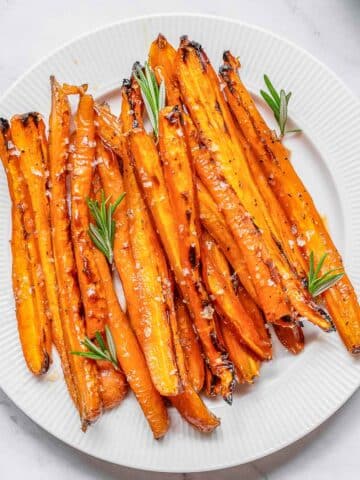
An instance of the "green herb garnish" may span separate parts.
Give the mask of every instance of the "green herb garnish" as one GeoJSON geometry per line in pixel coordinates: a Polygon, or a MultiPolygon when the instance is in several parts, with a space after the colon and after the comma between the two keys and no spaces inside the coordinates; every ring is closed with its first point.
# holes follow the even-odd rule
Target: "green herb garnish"
{"type": "Polygon", "coordinates": [[[308,290],[313,297],[315,297],[319,295],[331,287],[336,283],[344,276],[344,272],[340,269],[332,269],[328,271],[323,275],[319,277],[320,271],[328,254],[329,253],[324,253],[321,258],[317,266],[315,268],[314,257],[314,253],[311,251],[309,261],[308,286],[308,290]]]}
{"type": "Polygon", "coordinates": [[[101,193],[101,200],[100,205],[97,200],[87,199],[87,203],[90,211],[96,222],[96,225],[91,223],[88,232],[91,239],[95,245],[106,257],[110,265],[113,263],[113,247],[115,231],[115,222],[113,219],[113,215],[117,207],[123,199],[126,193],[124,193],[112,204],[107,205],[110,198],[105,199],[104,190],[101,193]]]}
{"type": "Polygon", "coordinates": [[[298,129],[286,130],[286,125],[288,117],[287,110],[289,101],[293,92],[286,93],[282,88],[278,94],[268,76],[265,73],[264,77],[264,81],[269,91],[260,90],[261,95],[273,112],[275,118],[278,124],[280,129],[280,133],[281,137],[288,133],[302,132],[298,129]]]}
{"type": "Polygon", "coordinates": [[[97,341],[98,345],[97,345],[87,337],[80,343],[87,348],[87,351],[72,351],[71,354],[80,356],[95,360],[102,360],[110,362],[117,371],[119,368],[117,357],[115,344],[109,327],[105,324],[105,332],[107,347],[102,336],[98,330],[95,334],[95,337],[97,341]]]}
{"type": "Polygon", "coordinates": [[[140,87],[142,96],[150,122],[152,126],[155,136],[158,137],[158,119],[160,110],[165,107],[165,84],[162,80],[159,86],[155,78],[155,74],[146,61],[144,68],[138,63],[135,64],[133,74],[140,87]]]}

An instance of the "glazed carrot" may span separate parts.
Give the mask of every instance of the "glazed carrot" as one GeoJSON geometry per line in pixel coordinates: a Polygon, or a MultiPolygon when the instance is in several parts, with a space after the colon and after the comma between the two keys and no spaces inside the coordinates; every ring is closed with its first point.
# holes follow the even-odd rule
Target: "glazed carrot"
{"type": "MultiPolygon", "coordinates": [[[[306,258],[309,258],[311,251],[315,252],[315,261],[324,253],[328,253],[325,269],[343,268],[341,258],[316,208],[310,195],[295,171],[289,159],[289,153],[278,139],[274,139],[271,131],[262,118],[249,94],[235,72],[239,65],[228,51],[225,55],[225,69],[222,70],[227,81],[226,91],[233,112],[245,137],[254,150],[258,162],[273,191],[286,214],[293,230],[297,236],[297,242],[306,258]]],[[[359,307],[355,292],[349,278],[345,275],[339,282],[323,294],[327,306],[341,337],[349,351],[356,354],[360,349],[360,322],[359,307]]]]}
{"type": "Polygon", "coordinates": [[[132,193],[126,198],[129,215],[128,216],[130,239],[136,269],[141,277],[141,286],[136,293],[141,301],[141,315],[131,319],[136,334],[144,352],[154,384],[160,393],[167,396],[176,395],[180,388],[176,362],[174,357],[172,341],[168,315],[171,314],[166,307],[164,295],[169,287],[170,281],[168,275],[163,275],[165,260],[162,250],[159,244],[144,202],[141,196],[134,171],[127,158],[123,158],[124,164],[124,183],[125,191],[132,193]]]}
{"type": "MultiPolygon", "coordinates": [[[[201,222],[217,243],[233,269],[244,286],[239,289],[241,302],[253,320],[260,319],[256,324],[259,332],[260,328],[265,329],[265,339],[269,336],[266,332],[264,321],[258,306],[258,300],[254,286],[238,247],[227,227],[223,216],[217,207],[204,185],[198,179],[197,183],[200,213],[201,222]]],[[[290,328],[274,324],[276,334],[284,346],[293,353],[297,353],[303,350],[304,344],[304,337],[300,325],[294,325],[290,328]]]]}
{"type": "Polygon", "coordinates": [[[199,395],[192,386],[187,371],[185,361],[185,357],[181,343],[181,339],[179,335],[177,320],[174,316],[172,322],[171,322],[176,358],[183,387],[183,391],[176,396],[170,398],[173,404],[184,418],[194,427],[200,431],[206,433],[212,432],[220,423],[219,419],[211,412],[209,411],[199,395]]]}
{"type": "Polygon", "coordinates": [[[260,363],[259,359],[240,342],[228,324],[224,322],[221,322],[221,328],[224,341],[230,357],[235,366],[237,379],[239,383],[253,383],[255,377],[259,375],[260,363]]]}
{"type": "Polygon", "coordinates": [[[71,230],[81,295],[84,306],[87,336],[92,339],[97,331],[103,331],[107,318],[107,309],[105,295],[101,280],[101,275],[95,263],[94,256],[95,247],[88,234],[90,220],[87,202],[90,193],[96,144],[94,119],[93,100],[90,95],[84,94],[80,98],[76,119],[76,132],[74,140],[74,151],[71,157],[72,162],[71,183],[71,230]]]}
{"type": "MultiPolygon", "coordinates": [[[[198,179],[197,181],[197,194],[199,202],[200,218],[203,225],[207,228],[223,249],[224,254],[227,255],[232,265],[238,265],[238,269],[242,274],[242,279],[253,296],[256,297],[256,293],[250,278],[245,264],[241,256],[238,248],[231,234],[228,229],[221,213],[205,188],[198,179]]],[[[157,38],[151,45],[149,53],[149,62],[152,68],[156,71],[161,68],[160,73],[165,82],[166,88],[166,92],[168,104],[177,105],[182,105],[180,92],[175,72],[176,51],[163,35],[159,34],[157,38]]],[[[194,135],[194,127],[189,116],[185,115],[185,127],[189,135],[194,135]]],[[[195,137],[191,139],[196,141],[189,147],[192,147],[192,155],[196,157],[199,147],[195,137]]]]}
{"type": "Polygon", "coordinates": [[[214,376],[208,366],[205,366],[205,379],[203,388],[203,392],[208,398],[216,397],[218,393],[218,386],[217,377],[214,376]]]}
{"type": "MultiPolygon", "coordinates": [[[[177,56],[177,73],[182,95],[193,119],[200,132],[201,140],[210,152],[211,158],[214,164],[208,163],[208,167],[212,166],[211,171],[217,171],[219,185],[215,188],[222,188],[228,194],[230,190],[240,203],[237,208],[241,205],[244,214],[250,214],[249,222],[254,222],[259,230],[259,239],[262,246],[261,256],[266,268],[262,268],[259,261],[258,266],[263,269],[260,275],[261,280],[266,280],[262,290],[277,291],[278,298],[282,298],[281,290],[285,291],[291,307],[293,316],[305,317],[325,330],[329,330],[331,326],[329,319],[325,312],[312,301],[310,297],[294,274],[274,239],[271,228],[271,220],[263,200],[253,180],[240,145],[234,142],[230,132],[235,130],[235,126],[228,108],[225,102],[216,76],[205,54],[199,45],[184,38],[177,56]],[[188,70],[192,72],[191,77],[188,70]]],[[[250,275],[256,280],[255,272],[250,269],[252,261],[248,267],[250,275]]],[[[231,220],[234,228],[234,211],[227,221],[231,220]]],[[[249,253],[244,251],[244,259],[248,259],[249,253]]],[[[243,245],[249,242],[242,240],[243,245]]],[[[215,196],[212,189],[210,193],[215,196]]]]}
{"type": "MultiPolygon", "coordinates": [[[[126,141],[123,135],[122,130],[122,125],[115,115],[112,114],[107,106],[103,105],[95,104],[94,106],[96,114],[97,130],[98,135],[100,136],[103,142],[121,158],[126,147],[126,141]]],[[[131,117],[123,115],[124,118],[128,118],[131,123],[131,117]]],[[[130,123],[130,129],[132,124],[130,123]]]]}
{"type": "Polygon", "coordinates": [[[184,355],[185,365],[189,380],[195,391],[200,392],[203,386],[205,373],[204,368],[204,363],[199,343],[189,314],[187,308],[183,302],[179,298],[176,304],[176,308],[177,322],[180,340],[184,355]]]}
{"type": "Polygon", "coordinates": [[[18,150],[14,146],[12,142],[9,123],[5,119],[0,119],[0,155],[7,178],[9,191],[12,203],[12,236],[11,245],[13,261],[12,270],[12,276],[19,335],[24,357],[29,370],[35,375],[41,375],[49,369],[51,351],[48,340],[51,335],[48,319],[46,315],[47,303],[42,269],[34,233],[34,216],[31,206],[28,189],[19,168],[18,150]]]}
{"type": "MultiPolygon", "coordinates": [[[[140,346],[127,317],[122,311],[113,287],[106,288],[108,309],[111,314],[107,320],[116,345],[118,360],[130,386],[135,395],[154,434],[155,438],[159,438],[166,433],[169,423],[167,412],[163,401],[153,384],[148,367],[140,346]]],[[[116,265],[123,283],[130,316],[139,314],[140,309],[137,300],[136,290],[137,284],[134,280],[135,272],[127,228],[125,206],[122,204],[126,201],[126,197],[115,210],[113,218],[116,222],[116,227],[114,247],[114,256],[116,265]],[[124,247],[124,236],[128,245],[124,247]]],[[[123,183],[118,164],[114,155],[98,142],[97,149],[98,169],[106,197],[114,201],[124,192],[123,183]]],[[[102,262],[101,270],[109,283],[109,268],[104,257],[98,256],[98,262],[102,262]]]]}
{"type": "Polygon", "coordinates": [[[96,362],[98,370],[98,378],[100,386],[100,393],[104,409],[108,410],[118,406],[125,397],[128,390],[128,387],[125,376],[121,370],[117,370],[108,362],[99,360],[96,362]]]}
{"type": "Polygon", "coordinates": [[[240,250],[232,234],[228,228],[223,213],[219,209],[206,188],[198,178],[197,181],[197,187],[199,203],[200,217],[201,223],[217,243],[241,281],[253,299],[257,299],[256,291],[245,262],[243,258],[240,250]]]}
{"type": "Polygon", "coordinates": [[[258,333],[251,316],[247,312],[235,294],[232,283],[228,263],[220,250],[216,244],[208,234],[204,233],[202,237],[203,245],[202,249],[203,269],[204,278],[209,291],[214,297],[214,302],[224,321],[234,332],[238,336],[238,341],[242,342],[258,356],[261,360],[267,360],[271,358],[271,342],[267,339],[262,338],[258,333]]]}
{"type": "MultiPolygon", "coordinates": [[[[205,290],[202,285],[199,273],[199,244],[197,239],[198,217],[197,203],[193,181],[192,171],[187,154],[187,147],[182,135],[178,110],[171,113],[174,121],[170,128],[171,120],[161,115],[159,119],[159,146],[164,158],[163,164],[171,189],[170,194],[164,184],[165,179],[154,144],[144,131],[130,132],[130,146],[135,162],[137,173],[145,194],[145,198],[151,211],[178,285],[193,317],[198,332],[211,365],[221,380],[222,395],[227,401],[231,402],[231,394],[232,378],[231,367],[221,351],[217,351],[216,334],[210,318],[212,309],[205,290]],[[140,136],[148,142],[154,155],[145,156],[135,154],[141,152],[140,145],[142,141],[140,136]],[[179,229],[175,226],[174,219],[169,212],[172,207],[175,215],[179,222],[179,229]],[[171,150],[166,148],[166,142],[169,137],[173,138],[171,150]],[[152,179],[147,182],[147,178],[153,174],[155,184],[159,181],[159,185],[152,185],[152,179]],[[133,140],[133,136],[139,134],[139,144],[133,140]],[[180,161],[185,163],[179,169],[180,161]],[[214,333],[209,338],[210,330],[214,333]],[[180,248],[180,252],[176,249],[175,245],[180,248]],[[170,236],[174,241],[170,243],[170,236]],[[182,245],[182,239],[186,239],[182,245]],[[183,166],[184,173],[181,172],[183,166]]],[[[123,106],[127,104],[123,99],[123,106]]]]}
{"type": "MultiPolygon", "coordinates": [[[[192,298],[197,297],[193,300],[198,313],[198,319],[202,324],[204,338],[208,338],[208,347],[213,353],[213,366],[217,368],[218,373],[223,372],[224,380],[224,395],[228,395],[231,382],[231,372],[226,373],[227,365],[222,362],[215,361],[216,355],[216,347],[212,344],[212,340],[208,336],[208,325],[211,324],[211,318],[207,319],[201,316],[203,312],[211,312],[211,308],[205,309],[206,305],[201,303],[197,293],[195,292],[192,298]]],[[[98,110],[99,120],[99,133],[107,145],[108,145],[116,152],[121,152],[121,147],[120,145],[122,141],[119,127],[116,124],[116,122],[109,112],[98,110]]],[[[183,275],[183,270],[180,263],[176,249],[170,243],[166,246],[172,250],[173,259],[176,260],[178,266],[177,269],[181,276],[181,282],[183,275]]],[[[151,148],[156,156],[155,158],[158,162],[158,155],[154,145],[148,137],[144,134],[150,141],[151,148]]],[[[190,284],[190,288],[194,291],[195,285],[188,281],[191,279],[187,279],[187,283],[190,284]]],[[[123,109],[126,104],[123,98],[123,109]]],[[[172,217],[170,225],[174,225],[172,217]]],[[[152,210],[154,209],[154,205],[152,205],[152,210]]],[[[168,258],[169,256],[169,252],[167,252],[168,258]]],[[[143,132],[139,131],[140,135],[143,132]]],[[[132,132],[129,137],[132,137],[132,132]]],[[[159,163],[157,168],[160,168],[159,163]]],[[[175,232],[177,230],[173,227],[175,232]]],[[[175,235],[173,238],[176,239],[175,235]]]]}
{"type": "MultiPolygon", "coordinates": [[[[223,398],[230,402],[231,398],[232,372],[224,354],[218,348],[213,320],[213,309],[207,297],[205,290],[201,287],[197,290],[193,278],[194,268],[190,268],[191,264],[189,256],[184,258],[180,255],[178,231],[161,167],[159,156],[153,141],[143,130],[131,131],[129,137],[131,149],[147,203],[151,211],[161,239],[179,288],[189,307],[193,320],[202,343],[203,349],[213,373],[221,379],[223,398]]],[[[160,132],[162,127],[160,122],[160,132]]]]}
{"type": "Polygon", "coordinates": [[[123,132],[126,132],[132,128],[143,127],[143,121],[142,117],[143,109],[143,102],[141,96],[140,88],[137,82],[133,78],[130,80],[124,78],[121,91],[121,96],[123,104],[120,114],[120,121],[123,132]],[[124,102],[128,104],[125,109],[124,102]]]}
{"type": "MultiPolygon", "coordinates": [[[[26,183],[28,187],[30,201],[33,213],[33,227],[36,232],[35,238],[44,277],[45,286],[43,295],[46,293],[52,323],[54,326],[53,333],[56,338],[56,326],[60,324],[60,317],[57,288],[51,240],[49,209],[46,193],[46,179],[47,173],[45,165],[40,137],[40,129],[43,125],[43,121],[39,114],[33,113],[20,116],[14,116],[11,121],[11,128],[13,140],[17,147],[21,152],[19,159],[19,167],[26,183]]],[[[47,349],[50,351],[51,339],[51,334],[48,332],[46,341],[48,345],[47,349]]]]}
{"type": "Polygon", "coordinates": [[[262,240],[261,234],[231,188],[229,184],[224,181],[222,174],[215,170],[210,158],[205,151],[203,155],[197,155],[196,166],[198,172],[202,177],[203,182],[212,195],[224,215],[227,224],[239,248],[241,256],[246,262],[246,267],[254,283],[256,295],[268,321],[285,325],[290,321],[292,311],[284,298],[283,292],[279,283],[279,278],[276,271],[272,269],[273,265],[271,257],[262,240]]]}
{"type": "Polygon", "coordinates": [[[49,121],[50,128],[49,141],[49,168],[51,189],[50,206],[50,214],[56,275],[58,284],[61,319],[60,331],[63,335],[63,342],[60,346],[60,353],[62,361],[65,379],[69,382],[70,377],[74,386],[76,398],[76,403],[84,428],[101,414],[101,403],[96,369],[94,364],[91,360],[75,355],[70,355],[70,351],[80,351],[86,349],[80,344],[85,335],[85,328],[84,319],[81,314],[81,301],[80,292],[76,277],[76,264],[72,247],[66,183],[67,165],[69,160],[70,108],[67,96],[70,93],[78,93],[79,89],[70,90],[67,86],[60,86],[53,76],[51,80],[52,94],[52,108],[49,121]]]}
{"type": "Polygon", "coordinates": [[[182,104],[180,96],[180,92],[177,81],[174,69],[176,55],[176,51],[173,47],[162,34],[159,34],[157,38],[152,43],[149,51],[148,60],[150,65],[157,75],[159,80],[163,79],[165,86],[167,105],[179,106],[182,104]]]}
{"type": "MultiPolygon", "coordinates": [[[[177,395],[181,387],[173,347],[173,339],[169,322],[175,314],[170,293],[171,282],[164,254],[155,232],[146,206],[142,198],[128,152],[128,145],[123,145],[122,153],[124,186],[126,191],[131,192],[131,196],[127,196],[127,217],[129,237],[133,259],[135,264],[136,288],[138,307],[141,314],[130,316],[133,327],[144,352],[154,384],[160,393],[167,396],[177,395]],[[149,258],[149,249],[153,254],[149,258]]],[[[132,102],[140,102],[139,91],[134,90],[132,100],[129,100],[130,91],[123,86],[122,93],[123,100],[122,107],[122,117],[127,120],[123,120],[122,129],[130,128],[135,121],[137,125],[142,125],[142,121],[139,117],[141,109],[131,109],[132,102]]]]}
{"type": "Polygon", "coordinates": [[[175,311],[173,297],[173,286],[164,257],[158,259],[157,266],[161,278],[167,279],[166,288],[163,287],[163,301],[166,307],[170,327],[172,335],[174,351],[181,384],[181,388],[178,394],[169,398],[172,403],[179,412],[190,425],[202,432],[208,433],[214,430],[220,424],[219,419],[212,414],[207,408],[200,397],[194,389],[191,383],[186,369],[185,358],[180,339],[177,318],[175,311]]]}
{"type": "Polygon", "coordinates": [[[191,162],[189,160],[186,142],[184,136],[181,123],[182,118],[178,107],[166,107],[159,113],[159,147],[163,168],[163,175],[167,188],[169,201],[178,225],[178,236],[179,240],[178,244],[182,267],[190,270],[193,282],[201,284],[201,278],[199,268],[200,263],[199,222],[198,200],[194,183],[194,174],[191,162]]]}
{"type": "MultiPolygon", "coordinates": [[[[300,353],[304,348],[305,340],[302,328],[300,324],[297,323],[290,327],[289,327],[272,324],[277,337],[285,348],[294,354],[300,353]]],[[[237,292],[239,299],[243,306],[251,317],[256,326],[258,332],[262,338],[269,338],[269,332],[266,327],[263,316],[259,308],[242,285],[238,285],[237,292]]]]}

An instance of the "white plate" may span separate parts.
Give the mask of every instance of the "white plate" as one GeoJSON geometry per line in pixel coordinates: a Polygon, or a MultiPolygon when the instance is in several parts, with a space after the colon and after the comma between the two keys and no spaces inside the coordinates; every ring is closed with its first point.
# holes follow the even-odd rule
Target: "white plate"
{"type": "MultiPolygon", "coordinates": [[[[238,465],[275,452],[300,438],[322,423],[344,403],[360,384],[360,363],[346,352],[336,334],[326,334],[306,327],[307,344],[304,353],[295,358],[277,347],[275,360],[262,369],[261,376],[254,386],[240,389],[231,408],[220,401],[210,403],[222,420],[222,425],[214,434],[207,436],[194,431],[171,410],[172,426],[165,439],[155,442],[134,398],[130,394],[119,408],[107,414],[85,434],[80,431],[78,418],[62,380],[59,366],[55,365],[45,379],[36,379],[26,370],[18,340],[11,287],[11,259],[8,241],[10,229],[10,207],[4,173],[1,169],[0,185],[0,282],[1,286],[0,385],[8,395],[31,419],[58,438],[81,451],[114,463],[149,470],[173,472],[201,471],[238,465]]],[[[0,101],[0,115],[8,117],[16,113],[37,110],[47,115],[49,108],[49,74],[55,74],[59,80],[78,84],[87,82],[95,96],[107,96],[114,101],[114,90],[129,73],[134,60],[145,60],[151,42],[160,31],[176,44],[180,35],[186,34],[202,43],[216,66],[220,64],[222,51],[229,48],[241,58],[243,79],[253,92],[258,92],[262,84],[263,73],[267,73],[275,84],[293,92],[290,108],[291,116],[304,131],[303,135],[288,140],[296,167],[313,195],[320,211],[327,215],[333,236],[344,257],[347,269],[358,289],[360,284],[360,189],[360,104],[337,78],[326,68],[304,51],[277,36],[252,26],[220,18],[181,14],[148,17],[124,21],[107,27],[73,41],[38,64],[15,83],[0,101]]]]}

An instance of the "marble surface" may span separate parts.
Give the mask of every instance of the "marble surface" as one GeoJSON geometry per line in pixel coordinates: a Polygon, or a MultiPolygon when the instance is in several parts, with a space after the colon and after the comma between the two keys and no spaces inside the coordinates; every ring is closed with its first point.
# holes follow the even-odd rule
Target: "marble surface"
{"type": "MultiPolygon", "coordinates": [[[[74,1],[64,0],[60,2],[15,0],[0,0],[0,29],[2,41],[0,51],[0,96],[22,72],[61,44],[82,33],[122,18],[145,14],[165,12],[198,12],[231,17],[261,26],[286,37],[306,49],[336,72],[359,98],[360,72],[360,31],[359,26],[360,0],[257,0],[222,0],[218,2],[206,0],[156,0],[148,1],[110,0],[74,1]]],[[[329,480],[341,478],[348,480],[358,480],[360,460],[359,453],[360,429],[359,411],[360,407],[360,390],[333,417],[311,434],[289,447],[273,455],[247,465],[231,469],[204,474],[160,475],[113,466],[91,458],[64,445],[35,425],[22,413],[0,389],[0,458],[1,478],[18,480],[26,475],[27,480],[59,480],[67,477],[76,480],[149,479],[212,479],[233,480],[237,479],[256,480],[329,480]]]]}

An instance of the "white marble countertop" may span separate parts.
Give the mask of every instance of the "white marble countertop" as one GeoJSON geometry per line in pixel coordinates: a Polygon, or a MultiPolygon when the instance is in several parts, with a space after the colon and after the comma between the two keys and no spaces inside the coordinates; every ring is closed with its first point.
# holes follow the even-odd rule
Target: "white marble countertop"
{"type": "MultiPolygon", "coordinates": [[[[60,2],[16,0],[0,0],[0,29],[2,42],[0,52],[0,95],[26,69],[61,44],[82,33],[118,19],[145,14],[165,12],[198,12],[237,18],[277,32],[303,47],[334,70],[359,97],[360,73],[360,0],[241,0],[223,0],[216,2],[209,0],[154,0],[150,1],[112,0],[64,0],[60,2]]],[[[21,412],[13,404],[0,389],[0,478],[16,480],[25,477],[29,480],[62,480],[67,477],[72,480],[151,479],[204,478],[208,479],[285,480],[329,480],[341,478],[348,480],[359,480],[360,460],[359,452],[360,432],[360,390],[355,394],[338,413],[315,431],[295,444],[273,455],[247,465],[227,470],[203,474],[164,475],[141,472],[107,464],[84,455],[64,445],[35,425],[21,412]]]]}

